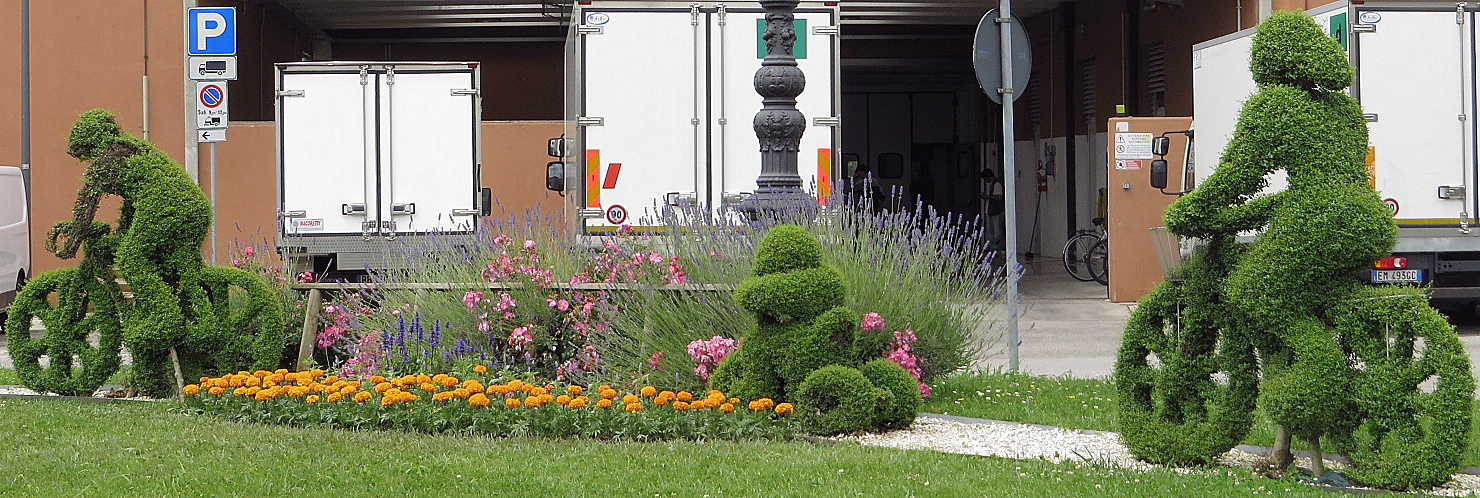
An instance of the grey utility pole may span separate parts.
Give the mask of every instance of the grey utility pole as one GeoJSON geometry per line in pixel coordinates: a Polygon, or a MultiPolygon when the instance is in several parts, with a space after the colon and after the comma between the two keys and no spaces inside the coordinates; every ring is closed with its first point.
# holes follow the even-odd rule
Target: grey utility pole
{"type": "Polygon", "coordinates": [[[796,108],[796,98],[805,88],[805,78],[792,52],[797,35],[794,26],[794,13],[799,0],[760,0],[765,12],[766,25],[763,37],[768,51],[754,78],[754,88],[763,99],[763,107],[754,117],[753,126],[759,140],[761,155],[761,170],[754,193],[736,208],[754,218],[765,212],[773,212],[783,209],[807,209],[815,206],[816,201],[804,191],[797,167],[797,157],[807,118],[796,108]]]}

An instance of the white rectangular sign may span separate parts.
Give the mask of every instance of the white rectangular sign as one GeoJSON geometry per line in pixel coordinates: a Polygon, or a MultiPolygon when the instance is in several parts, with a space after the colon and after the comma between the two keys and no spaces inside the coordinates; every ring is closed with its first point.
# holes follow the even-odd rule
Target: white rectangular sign
{"type": "Polygon", "coordinates": [[[188,73],[191,80],[237,80],[237,57],[231,56],[210,57],[200,56],[190,56],[188,60],[188,73]]]}
{"type": "Polygon", "coordinates": [[[197,142],[222,142],[226,141],[226,129],[204,129],[202,130],[196,130],[197,142]]]}
{"type": "Polygon", "coordinates": [[[226,85],[225,81],[197,81],[196,86],[196,100],[195,104],[196,124],[196,129],[225,129],[228,124],[228,111],[226,85]]]}
{"type": "Polygon", "coordinates": [[[1152,159],[1152,133],[1115,133],[1114,138],[1115,159],[1152,159]]]}

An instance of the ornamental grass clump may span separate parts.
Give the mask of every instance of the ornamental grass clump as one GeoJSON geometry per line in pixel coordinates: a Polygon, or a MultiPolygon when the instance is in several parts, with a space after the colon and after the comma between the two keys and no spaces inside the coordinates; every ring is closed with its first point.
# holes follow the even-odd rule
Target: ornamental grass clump
{"type": "Polygon", "coordinates": [[[208,413],[241,421],[306,426],[391,429],[419,432],[539,437],[580,437],[611,440],[718,439],[734,440],[788,438],[791,434],[793,405],[763,398],[746,400],[715,390],[695,392],[662,390],[648,384],[627,393],[609,385],[587,386],[498,377],[485,365],[479,364],[462,376],[448,374],[387,376],[375,375],[363,380],[337,377],[319,369],[298,372],[262,370],[205,378],[184,388],[187,403],[208,413]]]}

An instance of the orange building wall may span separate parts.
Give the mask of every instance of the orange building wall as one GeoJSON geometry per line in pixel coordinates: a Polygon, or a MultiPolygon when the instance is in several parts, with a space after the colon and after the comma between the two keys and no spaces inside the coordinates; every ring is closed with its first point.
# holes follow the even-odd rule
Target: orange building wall
{"type": "Polygon", "coordinates": [[[0,85],[0,165],[19,166],[21,158],[20,149],[20,84],[21,46],[14,40],[19,40],[20,26],[20,0],[0,0],[0,12],[15,13],[14,15],[0,15],[0,33],[6,34],[13,33],[17,35],[5,43],[0,43],[0,69],[0,85]]]}

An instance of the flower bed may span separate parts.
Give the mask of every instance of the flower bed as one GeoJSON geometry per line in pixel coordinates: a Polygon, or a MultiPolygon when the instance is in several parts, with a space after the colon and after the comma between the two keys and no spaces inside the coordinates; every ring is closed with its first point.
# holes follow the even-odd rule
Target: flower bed
{"type": "Polygon", "coordinates": [[[339,378],[319,369],[297,372],[261,370],[200,379],[199,384],[185,385],[186,402],[208,413],[245,421],[306,426],[394,429],[433,433],[454,432],[500,436],[577,437],[624,440],[689,439],[763,439],[788,437],[792,434],[791,403],[778,404],[769,399],[741,400],[715,390],[699,394],[661,390],[649,385],[627,394],[606,385],[589,388],[574,384],[561,385],[494,378],[480,364],[465,379],[446,374],[391,377],[373,376],[367,381],[339,378]]]}

